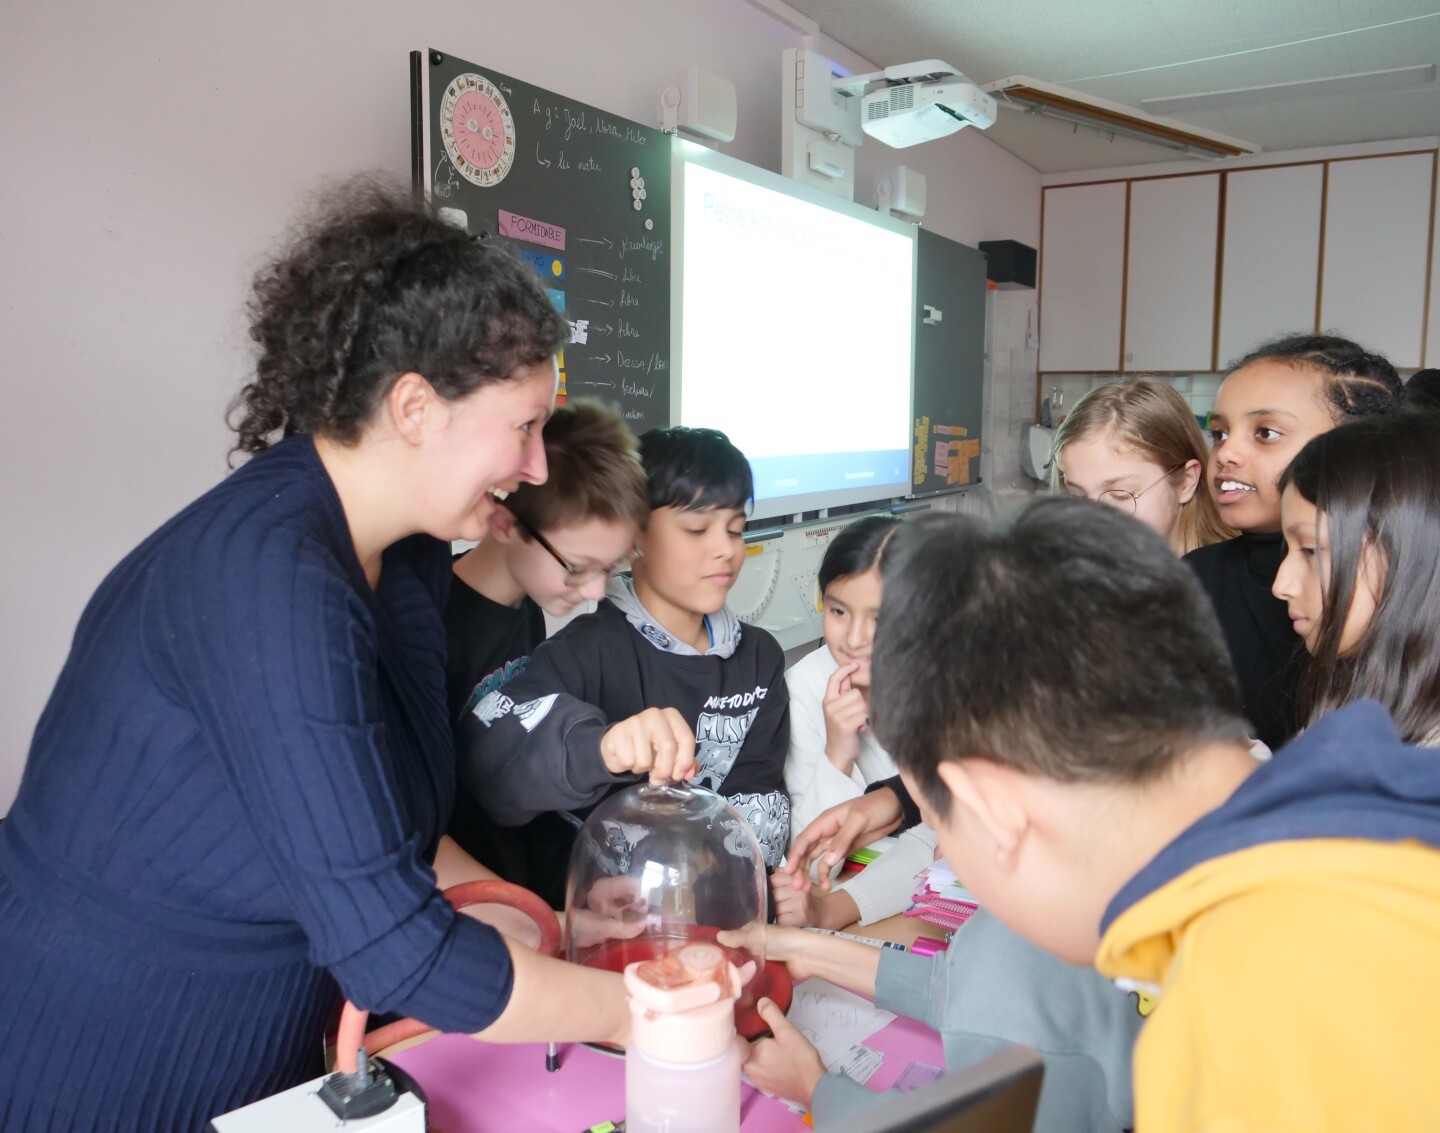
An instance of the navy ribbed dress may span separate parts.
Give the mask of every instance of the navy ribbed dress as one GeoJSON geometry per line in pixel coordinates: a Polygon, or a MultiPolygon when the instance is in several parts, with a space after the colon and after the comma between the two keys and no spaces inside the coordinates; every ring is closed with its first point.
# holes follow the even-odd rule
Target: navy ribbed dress
{"type": "Polygon", "coordinates": [[[82,616],[72,650],[36,731],[17,801],[0,828],[0,1130],[198,1131],[208,1118],[320,1074],[324,1024],[342,993],[368,1008],[414,1015],[446,1030],[473,1031],[490,1024],[507,1003],[513,979],[508,954],[494,930],[454,913],[439,895],[429,865],[452,804],[455,776],[444,689],[445,647],[441,617],[450,568],[447,546],[422,536],[388,549],[377,589],[369,587],[353,549],[340,502],[309,438],[292,438],[259,455],[152,535],[106,578],[82,616]]]}

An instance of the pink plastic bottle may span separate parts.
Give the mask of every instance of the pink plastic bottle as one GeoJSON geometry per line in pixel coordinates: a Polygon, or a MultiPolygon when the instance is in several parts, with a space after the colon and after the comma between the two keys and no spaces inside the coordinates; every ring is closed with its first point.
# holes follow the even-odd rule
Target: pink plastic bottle
{"type": "Polygon", "coordinates": [[[718,946],[695,942],[659,958],[628,965],[624,974],[633,1020],[631,1041],[626,1057],[626,1133],[737,1133],[739,1127],[742,1050],[734,1028],[734,1003],[742,987],[738,972],[718,946]]]}

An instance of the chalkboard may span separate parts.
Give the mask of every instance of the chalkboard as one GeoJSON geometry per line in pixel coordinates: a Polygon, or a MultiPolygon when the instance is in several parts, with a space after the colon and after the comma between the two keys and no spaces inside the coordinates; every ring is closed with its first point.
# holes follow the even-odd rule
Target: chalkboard
{"type": "Polygon", "coordinates": [[[549,91],[432,49],[411,54],[412,102],[412,165],[416,183],[437,205],[462,211],[469,231],[499,239],[533,266],[572,326],[571,341],[563,351],[562,394],[597,398],[617,406],[635,433],[670,424],[670,136],[549,91]]]}
{"type": "Polygon", "coordinates": [[[986,260],[978,251],[922,229],[918,233],[917,260],[917,303],[913,386],[912,497],[959,490],[978,485],[982,425],[986,260]]]}

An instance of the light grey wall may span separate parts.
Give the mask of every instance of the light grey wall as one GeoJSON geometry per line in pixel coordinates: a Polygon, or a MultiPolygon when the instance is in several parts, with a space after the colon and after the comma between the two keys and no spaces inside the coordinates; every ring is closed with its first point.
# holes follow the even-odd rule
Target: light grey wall
{"type": "MultiPolygon", "coordinates": [[[[33,726],[63,660],[82,606],[105,573],[145,534],[223,475],[230,438],[222,414],[250,365],[242,311],[249,277],[278,239],[301,198],[331,179],[364,169],[408,175],[408,49],[434,46],[644,123],[654,122],[656,91],[691,61],[732,80],[739,90],[739,135],[725,152],[770,169],[779,165],[779,56],[800,34],[742,0],[538,0],[510,5],[484,0],[252,0],[244,4],[73,1],[8,5],[0,50],[0,340],[5,346],[8,427],[0,455],[0,518],[7,548],[0,565],[0,812],[13,800],[33,726]]],[[[857,199],[873,202],[873,172],[900,160],[929,175],[930,227],[963,242],[1009,237],[1038,244],[1040,175],[971,130],[902,154],[874,143],[861,152],[857,199]]]]}

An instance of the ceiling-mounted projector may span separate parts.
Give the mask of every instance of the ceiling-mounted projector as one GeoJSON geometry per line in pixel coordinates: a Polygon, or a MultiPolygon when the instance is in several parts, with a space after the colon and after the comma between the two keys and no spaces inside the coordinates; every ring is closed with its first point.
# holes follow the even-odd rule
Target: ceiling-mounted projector
{"type": "Polygon", "coordinates": [[[837,79],[833,85],[845,94],[861,96],[861,128],[868,134],[893,147],[902,148],[943,137],[970,125],[984,130],[995,122],[997,107],[994,98],[969,81],[957,69],[939,60],[929,60],[893,66],[880,72],[837,79]]]}

